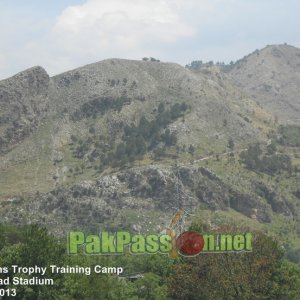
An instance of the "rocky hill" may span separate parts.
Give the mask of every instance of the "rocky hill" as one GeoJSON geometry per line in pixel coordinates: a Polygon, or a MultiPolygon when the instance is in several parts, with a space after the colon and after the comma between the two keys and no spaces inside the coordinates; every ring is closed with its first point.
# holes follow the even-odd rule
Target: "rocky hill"
{"type": "Polygon", "coordinates": [[[300,89],[300,49],[284,44],[286,45],[274,45],[268,46],[261,50],[257,50],[237,62],[229,73],[233,83],[237,86],[244,90],[260,104],[278,117],[279,121],[283,123],[300,123],[300,99],[299,95],[300,89]]]}
{"type": "Polygon", "coordinates": [[[298,222],[299,203],[298,174],[299,161],[297,141],[290,141],[291,130],[298,132],[298,127],[292,128],[278,127],[276,115],[285,122],[297,119],[296,83],[298,79],[298,66],[293,64],[299,50],[286,46],[268,47],[249,56],[233,66],[229,72],[225,72],[214,66],[206,68],[205,72],[196,72],[176,64],[153,61],[133,61],[118,59],[110,59],[76,69],[50,78],[44,69],[37,67],[27,70],[0,82],[0,173],[0,217],[2,222],[18,224],[35,222],[44,224],[54,231],[61,233],[73,228],[97,228],[116,229],[125,228],[136,231],[161,230],[176,209],[224,211],[229,217],[238,213],[245,222],[252,221],[258,224],[277,224],[278,220],[290,226],[298,222]],[[287,85],[287,73],[294,83],[287,85]],[[271,86],[267,92],[263,86],[267,84],[271,86]]]}

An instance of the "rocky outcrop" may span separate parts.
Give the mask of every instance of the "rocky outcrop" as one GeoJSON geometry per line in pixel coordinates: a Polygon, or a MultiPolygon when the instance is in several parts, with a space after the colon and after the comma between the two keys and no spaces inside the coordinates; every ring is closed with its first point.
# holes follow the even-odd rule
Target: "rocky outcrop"
{"type": "Polygon", "coordinates": [[[17,74],[10,78],[0,82],[0,105],[1,109],[0,114],[0,141],[0,153],[4,153],[11,149],[11,147],[21,141],[27,136],[31,134],[37,127],[47,111],[49,106],[48,96],[48,92],[50,80],[49,76],[43,68],[39,67],[35,67],[17,74]]]}
{"type": "MultiPolygon", "coordinates": [[[[137,215],[142,212],[158,212],[162,215],[166,212],[182,208],[192,212],[200,204],[204,207],[214,210],[224,210],[232,208],[252,218],[255,210],[255,218],[263,222],[269,222],[271,209],[267,204],[252,196],[240,193],[225,185],[220,178],[208,169],[185,166],[174,168],[161,165],[154,165],[134,168],[99,177],[96,181],[85,181],[66,188],[58,188],[48,193],[40,193],[33,196],[2,203],[2,209],[5,213],[3,217],[5,222],[22,224],[27,223],[43,223],[53,230],[61,233],[74,228],[84,228],[91,229],[100,225],[108,227],[118,219],[119,229],[124,227],[122,212],[129,211],[137,215]]],[[[151,223],[159,225],[160,219],[153,219],[151,223]]],[[[129,222],[130,226],[136,225],[133,217],[129,222]]]]}

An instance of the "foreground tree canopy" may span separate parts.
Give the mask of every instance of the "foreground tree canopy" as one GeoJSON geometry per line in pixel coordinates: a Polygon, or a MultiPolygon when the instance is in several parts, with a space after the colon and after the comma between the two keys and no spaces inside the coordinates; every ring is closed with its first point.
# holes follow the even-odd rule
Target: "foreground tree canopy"
{"type": "MultiPolygon", "coordinates": [[[[165,255],[153,255],[95,256],[87,256],[83,255],[71,256],[67,255],[65,240],[60,240],[48,234],[46,229],[33,225],[18,228],[10,226],[0,225],[0,237],[2,242],[0,246],[0,269],[15,264],[25,267],[36,265],[41,266],[48,266],[52,264],[59,266],[69,265],[90,266],[97,264],[104,266],[122,266],[125,271],[121,278],[116,276],[103,274],[92,274],[88,276],[81,274],[53,274],[47,273],[47,278],[53,278],[54,286],[19,286],[16,299],[122,299],[248,299],[300,299],[300,269],[298,265],[282,260],[283,252],[277,242],[259,232],[255,233],[253,252],[249,253],[239,253],[201,254],[195,257],[187,258],[180,257],[174,260],[165,255]],[[135,280],[131,280],[133,274],[139,274],[135,280]]],[[[15,276],[15,274],[9,273],[0,275],[1,279],[15,276]]]]}

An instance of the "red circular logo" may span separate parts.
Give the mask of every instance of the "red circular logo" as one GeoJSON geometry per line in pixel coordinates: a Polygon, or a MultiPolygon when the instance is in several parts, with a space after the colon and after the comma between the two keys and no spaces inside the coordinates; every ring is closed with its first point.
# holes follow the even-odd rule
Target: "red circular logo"
{"type": "Polygon", "coordinates": [[[204,241],[203,236],[196,232],[188,231],[181,233],[177,239],[176,240],[176,246],[180,253],[187,256],[192,256],[197,254],[201,252],[204,246],[204,241]]]}

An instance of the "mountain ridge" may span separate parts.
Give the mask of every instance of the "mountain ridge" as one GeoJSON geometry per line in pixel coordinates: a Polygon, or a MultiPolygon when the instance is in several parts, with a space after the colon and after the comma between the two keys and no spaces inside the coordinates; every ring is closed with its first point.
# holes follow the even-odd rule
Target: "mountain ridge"
{"type": "Polygon", "coordinates": [[[154,61],[134,61],[123,59],[108,59],[50,77],[42,67],[36,66],[0,82],[0,106],[0,139],[0,172],[0,217],[5,222],[22,223],[39,222],[61,233],[72,226],[100,227],[115,226],[130,228],[147,227],[158,229],[166,214],[170,215],[170,207],[187,206],[192,210],[199,209],[221,210],[230,215],[233,210],[243,216],[245,222],[268,224],[282,217],[288,225],[298,218],[299,205],[297,195],[297,168],[299,164],[297,146],[292,149],[279,144],[280,122],[268,103],[261,100],[261,93],[251,94],[251,87],[255,87],[256,81],[248,83],[248,61],[237,63],[226,72],[216,65],[202,67],[200,71],[191,70],[174,63],[166,63],[154,61]],[[272,174],[262,166],[277,162],[286,169],[272,174]],[[137,224],[135,214],[147,216],[143,224],[137,224]],[[245,77],[238,75],[245,66],[245,77]],[[84,215],[88,215],[88,222],[84,222],[84,215]],[[158,217],[150,221],[152,214],[158,217]],[[250,147],[257,144],[261,149],[250,147]],[[176,201],[181,196],[185,201],[176,201]]]}

